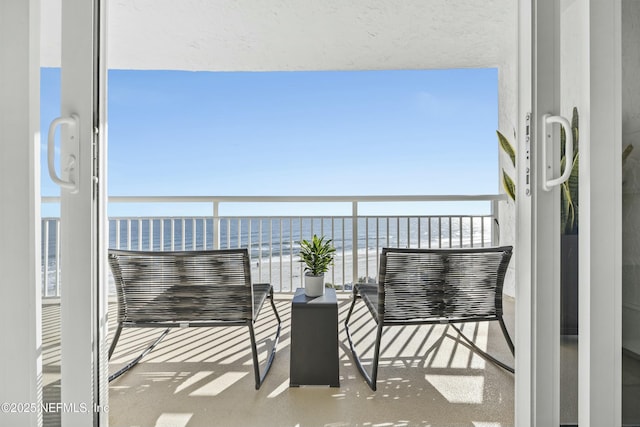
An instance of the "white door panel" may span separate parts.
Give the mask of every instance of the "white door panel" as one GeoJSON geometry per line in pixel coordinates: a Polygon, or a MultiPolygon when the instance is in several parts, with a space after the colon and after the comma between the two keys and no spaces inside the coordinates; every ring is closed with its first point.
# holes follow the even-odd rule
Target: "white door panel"
{"type": "Polygon", "coordinates": [[[559,51],[555,47],[556,18],[559,9],[554,2],[540,2],[525,0],[520,2],[519,19],[520,44],[519,61],[519,83],[520,87],[518,152],[520,167],[518,173],[520,183],[517,204],[517,220],[518,280],[516,294],[516,425],[521,426],[551,426],[560,424],[559,391],[559,337],[560,333],[559,310],[559,251],[559,193],[557,187],[545,192],[542,185],[543,175],[558,176],[559,162],[552,162],[552,171],[542,173],[548,162],[543,156],[542,149],[544,140],[543,119],[544,114],[558,114],[559,98],[555,90],[555,81],[559,74],[559,51]]]}
{"type": "MultiPolygon", "coordinates": [[[[543,175],[560,176],[559,130],[544,131],[543,115],[548,114],[570,117],[575,106],[580,117],[579,144],[580,159],[579,208],[579,313],[578,424],[582,426],[621,425],[620,316],[620,253],[620,108],[619,63],[620,2],[522,0],[520,4],[520,134],[525,135],[527,106],[531,112],[531,157],[529,166],[525,154],[521,155],[519,179],[525,180],[530,172],[531,197],[521,193],[518,203],[518,261],[517,318],[520,325],[516,332],[519,348],[530,349],[530,356],[516,352],[516,425],[551,426],[560,424],[560,277],[560,200],[558,188],[545,189],[543,175]],[[543,152],[543,145],[549,137],[556,142],[553,149],[543,152]],[[531,85],[526,83],[529,68],[531,85]]],[[[527,152],[526,138],[519,138],[519,152],[527,152]]]]}
{"type": "Polygon", "coordinates": [[[63,405],[62,426],[83,426],[98,425],[101,418],[106,426],[106,417],[101,409],[106,403],[106,374],[104,370],[105,320],[104,277],[100,260],[103,254],[102,223],[102,190],[99,185],[103,179],[98,165],[104,140],[97,131],[102,125],[104,117],[100,94],[105,92],[98,76],[100,71],[98,33],[100,29],[100,1],[62,0],[62,12],[60,158],[61,204],[60,208],[61,228],[61,272],[62,278],[61,307],[61,401],[63,405]]]}

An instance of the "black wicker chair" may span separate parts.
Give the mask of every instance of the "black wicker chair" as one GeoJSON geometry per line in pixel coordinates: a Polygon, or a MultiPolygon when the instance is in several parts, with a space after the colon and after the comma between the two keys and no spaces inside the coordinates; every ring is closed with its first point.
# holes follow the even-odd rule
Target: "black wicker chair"
{"type": "Polygon", "coordinates": [[[245,326],[249,328],[255,376],[255,388],[259,389],[272,364],[280,334],[281,322],[273,300],[273,287],[268,284],[252,284],[249,255],[247,249],[184,251],[178,252],[156,252],[109,250],[109,262],[115,280],[118,304],[117,320],[118,324],[108,355],[110,360],[123,327],[158,327],[165,328],[164,332],[137,357],[109,378],[109,382],[133,367],[165,337],[172,327],[245,326]],[[270,300],[277,322],[277,331],[262,376],[260,373],[254,328],[254,323],[266,298],[270,300]]]}
{"type": "Polygon", "coordinates": [[[513,368],[499,361],[479,348],[461,332],[455,323],[487,321],[498,321],[511,352],[515,355],[514,346],[503,320],[502,294],[504,278],[512,253],[512,246],[463,249],[414,249],[384,248],[381,254],[378,284],[355,284],[353,291],[353,300],[344,324],[352,353],[357,366],[372,390],[376,390],[378,364],[383,327],[388,326],[430,324],[450,324],[473,350],[497,365],[513,373],[513,368]],[[367,372],[356,352],[349,329],[349,321],[358,298],[363,300],[377,324],[377,329],[371,373],[367,372]]]}

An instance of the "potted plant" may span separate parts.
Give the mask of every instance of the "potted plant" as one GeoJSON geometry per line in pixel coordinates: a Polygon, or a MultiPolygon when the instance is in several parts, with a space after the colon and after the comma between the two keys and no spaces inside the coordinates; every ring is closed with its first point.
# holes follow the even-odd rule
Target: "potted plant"
{"type": "Polygon", "coordinates": [[[305,270],[305,295],[312,297],[322,296],[324,293],[324,274],[328,271],[329,267],[333,262],[335,254],[335,249],[331,243],[331,239],[325,239],[325,236],[319,237],[314,234],[311,241],[303,240],[300,243],[300,261],[305,263],[304,272],[305,270]]]}
{"type": "MultiPolygon", "coordinates": [[[[571,130],[573,137],[573,167],[569,179],[562,184],[560,194],[561,202],[561,335],[577,335],[578,330],[578,200],[579,150],[579,112],[575,106],[572,111],[571,130]]],[[[566,140],[565,128],[561,128],[560,138],[561,142],[561,168],[564,169],[567,161],[565,152],[566,140]]]]}
{"type": "MultiPolygon", "coordinates": [[[[561,233],[564,235],[578,235],[578,186],[579,164],[579,117],[577,108],[574,106],[572,114],[571,129],[573,136],[573,167],[569,179],[561,184],[561,233]]],[[[565,155],[566,137],[564,128],[561,128],[561,168],[564,169],[567,160],[565,155]]]]}

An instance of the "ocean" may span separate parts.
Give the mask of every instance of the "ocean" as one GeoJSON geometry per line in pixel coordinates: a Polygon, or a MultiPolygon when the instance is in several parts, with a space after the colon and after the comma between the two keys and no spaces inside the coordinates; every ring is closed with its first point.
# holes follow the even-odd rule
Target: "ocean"
{"type": "MultiPolygon", "coordinates": [[[[333,283],[343,287],[358,280],[375,280],[378,254],[382,247],[455,247],[488,246],[492,245],[492,219],[490,215],[481,216],[359,217],[357,224],[357,239],[353,235],[353,220],[351,216],[339,217],[268,217],[264,218],[224,217],[219,220],[219,248],[250,248],[254,280],[269,280],[278,291],[293,290],[302,279],[301,265],[297,262],[301,239],[309,239],[315,234],[330,238],[336,250],[336,261],[329,273],[333,283]],[[352,266],[355,246],[358,259],[358,274],[352,266]]],[[[109,219],[109,248],[158,251],[214,249],[214,219],[210,217],[128,217],[109,219]]],[[[43,218],[42,223],[42,248],[43,296],[58,296],[61,288],[61,273],[59,267],[59,248],[60,224],[58,218],[43,218]]]]}

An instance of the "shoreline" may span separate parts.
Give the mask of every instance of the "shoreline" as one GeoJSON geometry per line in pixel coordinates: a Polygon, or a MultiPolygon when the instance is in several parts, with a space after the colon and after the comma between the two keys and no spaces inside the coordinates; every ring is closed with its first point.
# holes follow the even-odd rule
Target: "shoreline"
{"type": "MultiPolygon", "coordinates": [[[[252,261],[251,273],[253,281],[257,283],[272,283],[275,292],[294,291],[298,287],[303,287],[303,264],[298,261],[299,257],[282,256],[273,258],[273,262],[267,258],[258,264],[256,261],[252,261]]],[[[358,278],[353,279],[352,262],[354,257],[349,253],[336,255],[333,265],[325,275],[325,282],[341,287],[352,284],[362,278],[369,277],[373,282],[377,278],[379,257],[377,252],[369,251],[368,257],[364,252],[358,254],[358,278]]]]}

